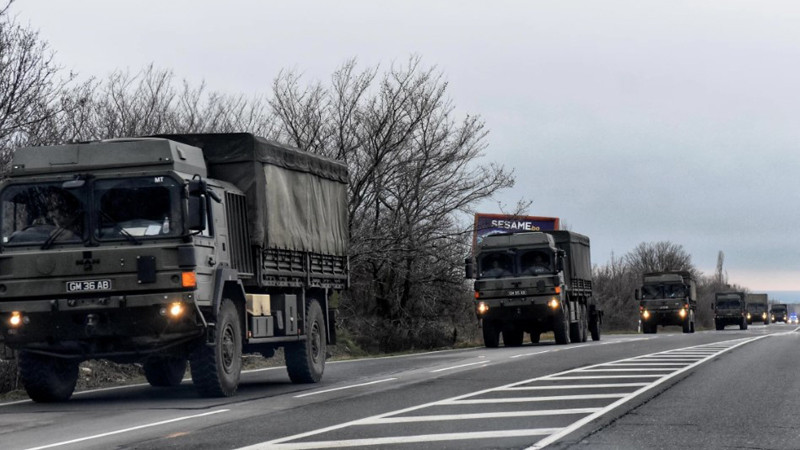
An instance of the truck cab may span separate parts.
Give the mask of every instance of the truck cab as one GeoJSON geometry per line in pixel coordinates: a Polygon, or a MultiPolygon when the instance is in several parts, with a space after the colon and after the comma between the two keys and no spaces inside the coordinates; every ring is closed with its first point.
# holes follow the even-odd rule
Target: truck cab
{"type": "Polygon", "coordinates": [[[684,271],[647,273],[643,275],[641,289],[635,291],[635,297],[639,302],[641,326],[644,333],[656,333],[659,325],[663,326],[676,325],[681,326],[684,333],[693,333],[695,329],[696,301],[696,284],[691,272],[684,271]]]}
{"type": "Polygon", "coordinates": [[[772,304],[770,313],[770,317],[773,322],[780,322],[787,323],[788,319],[788,306],[785,304],[781,304],[775,303],[777,304],[772,304]]]}

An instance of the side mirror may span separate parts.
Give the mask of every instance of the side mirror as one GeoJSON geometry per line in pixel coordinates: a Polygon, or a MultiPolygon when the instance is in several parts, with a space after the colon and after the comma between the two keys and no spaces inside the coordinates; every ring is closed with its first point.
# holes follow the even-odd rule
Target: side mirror
{"type": "Polygon", "coordinates": [[[191,195],[188,199],[188,208],[187,229],[195,231],[203,231],[206,227],[207,207],[205,197],[195,195],[191,195]]]}
{"type": "Polygon", "coordinates": [[[470,279],[474,278],[474,266],[472,258],[466,258],[465,261],[465,277],[466,279],[470,279]]]}
{"type": "Polygon", "coordinates": [[[711,310],[714,310],[715,309],[715,305],[712,303],[710,306],[711,310]]]}
{"type": "Polygon", "coordinates": [[[635,289],[634,294],[635,300],[641,300],[640,292],[639,289],[635,289]]]}
{"type": "Polygon", "coordinates": [[[564,256],[560,254],[556,257],[556,270],[559,271],[563,271],[564,269],[564,256]]]}

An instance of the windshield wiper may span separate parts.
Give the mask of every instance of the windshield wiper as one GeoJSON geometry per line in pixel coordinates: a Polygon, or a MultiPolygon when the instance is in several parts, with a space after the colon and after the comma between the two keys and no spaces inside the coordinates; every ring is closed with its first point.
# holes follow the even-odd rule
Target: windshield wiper
{"type": "Polygon", "coordinates": [[[135,245],[140,245],[143,243],[135,237],[122,227],[118,223],[114,218],[104,211],[98,208],[98,211],[102,217],[108,220],[113,223],[113,227],[123,236],[135,245]]]}
{"type": "MultiPolygon", "coordinates": [[[[48,238],[41,247],[41,250],[46,250],[50,248],[63,233],[63,232],[68,230],[77,220],[83,216],[83,211],[81,210],[64,225],[65,226],[58,225],[56,229],[52,232],[48,238]]],[[[85,242],[85,240],[82,241],[85,242]]]]}

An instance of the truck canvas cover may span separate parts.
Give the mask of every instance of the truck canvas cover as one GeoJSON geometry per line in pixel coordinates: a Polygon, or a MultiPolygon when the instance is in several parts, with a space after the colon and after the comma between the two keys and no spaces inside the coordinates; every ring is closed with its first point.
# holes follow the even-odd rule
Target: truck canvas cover
{"type": "Polygon", "coordinates": [[[571,279],[592,280],[592,272],[590,254],[590,241],[587,236],[577,233],[569,231],[546,231],[546,233],[552,236],[557,247],[566,251],[567,259],[565,267],[568,271],[567,276],[571,279]]]}
{"type": "Polygon", "coordinates": [[[165,135],[161,137],[201,148],[207,163],[209,177],[232,183],[245,193],[247,200],[249,228],[252,244],[263,249],[283,249],[335,255],[346,255],[348,238],[347,203],[347,184],[348,174],[346,166],[342,163],[280,144],[248,133],[232,134],[209,134],[165,135]]]}

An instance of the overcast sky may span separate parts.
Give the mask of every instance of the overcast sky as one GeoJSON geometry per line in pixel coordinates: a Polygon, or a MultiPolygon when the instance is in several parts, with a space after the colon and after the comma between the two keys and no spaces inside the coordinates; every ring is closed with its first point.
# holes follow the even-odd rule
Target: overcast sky
{"type": "MultiPolygon", "coordinates": [[[[103,76],[120,67],[136,71],[151,62],[195,83],[204,79],[211,90],[249,94],[265,93],[281,68],[299,69],[310,79],[324,79],[347,58],[356,57],[363,66],[405,61],[412,53],[422,56],[424,65],[439,67],[449,82],[449,92],[460,114],[480,114],[490,130],[486,158],[516,170],[518,184],[497,198],[510,206],[522,197],[533,201],[531,214],[560,217],[573,230],[591,236],[594,263],[605,263],[613,253],[620,256],[641,242],[667,240],[683,245],[701,270],[713,273],[718,250],[726,252],[725,264],[730,280],[756,290],[800,290],[800,169],[800,109],[800,2],[771,0],[463,1],[336,1],[18,0],[12,10],[19,20],[37,28],[57,53],[58,63],[81,74],[103,76]]],[[[493,202],[480,206],[484,212],[498,212],[493,202]]]]}

